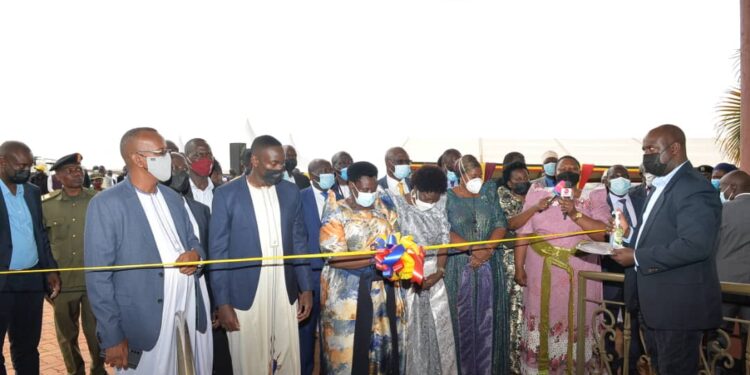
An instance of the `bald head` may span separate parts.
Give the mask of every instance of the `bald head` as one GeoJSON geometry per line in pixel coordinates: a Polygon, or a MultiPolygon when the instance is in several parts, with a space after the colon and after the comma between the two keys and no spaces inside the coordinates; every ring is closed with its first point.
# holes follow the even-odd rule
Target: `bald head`
{"type": "Polygon", "coordinates": [[[131,155],[141,151],[149,151],[155,149],[147,149],[141,148],[144,139],[156,136],[161,139],[162,143],[164,143],[163,139],[155,129],[147,127],[140,127],[129,130],[122,136],[120,144],[120,153],[127,166],[131,164],[131,155]]]}
{"type": "Polygon", "coordinates": [[[30,169],[33,164],[33,157],[30,148],[24,143],[16,141],[6,141],[0,145],[0,178],[5,182],[7,186],[25,183],[28,178],[30,173],[30,169]],[[25,176],[25,179],[20,177],[25,176]]]}
{"type": "MultiPolygon", "coordinates": [[[[149,155],[163,153],[167,148],[167,144],[156,129],[150,128],[135,128],[127,131],[120,140],[120,154],[131,172],[134,166],[138,166],[139,163],[136,155],[149,155]]],[[[140,168],[145,168],[145,162],[141,161],[142,166],[140,168]]]]}
{"type": "Polygon", "coordinates": [[[399,161],[402,159],[407,159],[409,158],[407,152],[401,147],[395,147],[388,149],[386,153],[385,158],[386,163],[391,162],[395,164],[394,162],[399,161]]]}
{"type": "Polygon", "coordinates": [[[172,141],[170,140],[166,140],[167,147],[171,153],[179,153],[179,149],[177,145],[172,141]]]}
{"type": "Polygon", "coordinates": [[[333,169],[331,163],[326,160],[322,159],[313,159],[308,165],[308,174],[316,176],[322,173],[333,173],[333,169]]]}
{"type": "Polygon", "coordinates": [[[644,164],[646,171],[657,176],[664,176],[683,164],[687,159],[685,134],[678,126],[667,124],[651,129],[643,140],[642,149],[644,152],[644,164]]]}
{"type": "Polygon", "coordinates": [[[682,159],[687,160],[686,147],[686,137],[682,129],[674,125],[666,124],[653,129],[648,133],[647,137],[651,136],[662,143],[665,149],[677,144],[680,147],[675,149],[677,155],[682,156],[682,159]]]}
{"type": "Polygon", "coordinates": [[[296,159],[297,153],[295,147],[291,145],[283,145],[282,147],[285,154],[286,155],[288,155],[290,152],[296,159]]]}
{"type": "Polygon", "coordinates": [[[0,145],[0,157],[4,157],[9,154],[21,152],[26,152],[30,154],[31,152],[30,148],[25,144],[21,142],[17,141],[6,141],[0,145]]]}
{"type": "Polygon", "coordinates": [[[333,167],[339,170],[347,167],[353,163],[353,159],[350,154],[344,151],[341,151],[334,154],[331,159],[331,163],[333,167]]]}
{"type": "Polygon", "coordinates": [[[750,175],[741,170],[735,170],[723,176],[720,181],[720,190],[728,200],[733,200],[736,195],[746,193],[750,193],[750,175]]]}
{"type": "Polygon", "coordinates": [[[629,174],[626,168],[622,165],[612,165],[607,171],[606,176],[607,180],[610,180],[621,177],[629,178],[629,174]]]}

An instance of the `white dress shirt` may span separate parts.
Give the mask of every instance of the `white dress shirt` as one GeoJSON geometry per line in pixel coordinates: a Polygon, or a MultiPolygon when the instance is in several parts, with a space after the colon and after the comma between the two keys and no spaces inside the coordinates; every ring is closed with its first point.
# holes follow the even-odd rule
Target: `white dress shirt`
{"type": "Polygon", "coordinates": [[[326,203],[327,195],[328,191],[323,191],[316,188],[314,184],[311,184],[311,187],[314,194],[318,212],[320,218],[322,219],[323,211],[326,203]]]}
{"type": "Polygon", "coordinates": [[[674,176],[687,162],[685,162],[664,176],[654,178],[652,185],[653,190],[647,200],[648,202],[643,212],[642,223],[639,229],[635,247],[636,251],[634,254],[634,260],[637,268],[638,265],[637,256],[637,250],[639,242],[640,242],[643,229],[648,221],[649,216],[656,202],[657,202],[665,188],[674,176]]]}
{"type": "Polygon", "coordinates": [[[199,202],[207,206],[211,209],[212,205],[213,193],[214,185],[209,177],[208,180],[208,184],[205,190],[202,190],[195,185],[191,179],[189,179],[192,193],[194,199],[199,202]]]}
{"type": "Polygon", "coordinates": [[[404,194],[409,193],[410,191],[408,186],[406,183],[405,179],[400,181],[388,175],[386,176],[387,180],[388,190],[394,194],[400,196],[401,192],[399,188],[399,183],[403,183],[403,188],[404,194]]]}
{"type": "MultiPolygon", "coordinates": [[[[621,197],[614,194],[610,192],[609,197],[613,207],[613,211],[620,210],[628,215],[630,219],[630,224],[633,229],[638,228],[638,221],[635,209],[634,209],[631,198],[629,194],[621,197]],[[625,200],[624,204],[619,201],[625,200]]],[[[623,216],[623,220],[625,219],[623,216]]]]}

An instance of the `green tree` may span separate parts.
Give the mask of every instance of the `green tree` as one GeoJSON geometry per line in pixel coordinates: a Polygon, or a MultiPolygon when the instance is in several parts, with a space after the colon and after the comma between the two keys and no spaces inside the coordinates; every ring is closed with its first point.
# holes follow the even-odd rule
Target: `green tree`
{"type": "Polygon", "coordinates": [[[740,160],[740,156],[741,100],[741,92],[739,88],[735,87],[726,92],[717,106],[718,120],[716,125],[717,137],[717,142],[723,154],[733,163],[738,164],[740,160]]]}

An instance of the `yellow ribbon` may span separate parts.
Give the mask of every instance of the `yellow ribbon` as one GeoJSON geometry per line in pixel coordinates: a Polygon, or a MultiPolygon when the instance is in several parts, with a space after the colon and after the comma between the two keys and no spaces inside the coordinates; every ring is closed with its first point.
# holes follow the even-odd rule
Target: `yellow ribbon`
{"type": "MultiPolygon", "coordinates": [[[[367,249],[354,251],[335,253],[326,253],[304,254],[274,256],[207,260],[184,262],[145,263],[139,264],[76,267],[41,269],[14,270],[0,271],[0,275],[26,274],[35,273],[60,272],[89,271],[107,271],[146,268],[159,268],[193,266],[201,266],[215,264],[254,262],[277,260],[312,259],[319,258],[334,258],[374,255],[375,251],[367,249]]],[[[460,243],[423,246],[424,251],[435,251],[441,249],[457,248],[461,247],[503,243],[521,240],[534,240],[550,238],[558,238],[605,232],[603,229],[554,234],[538,235],[516,238],[508,238],[496,240],[477,241],[460,243]]]]}
{"type": "Polygon", "coordinates": [[[537,357],[538,368],[539,374],[545,375],[549,373],[549,366],[550,362],[549,353],[549,342],[550,318],[549,313],[551,293],[551,267],[555,266],[562,269],[567,272],[569,281],[568,324],[568,331],[566,369],[566,374],[572,374],[573,365],[574,319],[574,288],[573,284],[574,274],[573,268],[569,265],[568,260],[570,256],[574,254],[576,250],[554,246],[545,241],[541,240],[530,244],[533,250],[544,259],[542,271],[541,288],[541,298],[539,332],[540,342],[539,353],[537,357]]]}

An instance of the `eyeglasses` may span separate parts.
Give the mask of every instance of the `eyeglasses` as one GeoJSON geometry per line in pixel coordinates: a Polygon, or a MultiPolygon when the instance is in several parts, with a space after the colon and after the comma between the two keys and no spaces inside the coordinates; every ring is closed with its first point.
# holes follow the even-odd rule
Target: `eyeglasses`
{"type": "Polygon", "coordinates": [[[160,149],[156,150],[140,150],[135,152],[144,156],[143,153],[148,153],[153,154],[157,156],[163,156],[169,153],[169,149],[160,149]]]}

